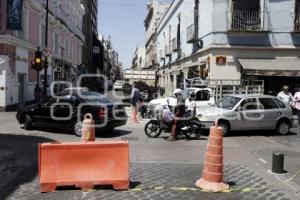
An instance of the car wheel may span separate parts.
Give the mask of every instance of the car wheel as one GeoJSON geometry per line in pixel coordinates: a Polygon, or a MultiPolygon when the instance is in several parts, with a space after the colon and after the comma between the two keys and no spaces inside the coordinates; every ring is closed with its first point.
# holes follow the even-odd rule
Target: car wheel
{"type": "Polygon", "coordinates": [[[218,124],[221,128],[222,126],[223,132],[223,136],[228,136],[228,135],[230,131],[230,127],[229,123],[224,121],[220,121],[218,124]]]}
{"type": "Polygon", "coordinates": [[[81,137],[82,135],[82,122],[80,121],[75,121],[73,124],[73,131],[74,133],[77,137],[81,137]]]}
{"type": "Polygon", "coordinates": [[[277,133],[281,134],[282,135],[287,135],[290,131],[291,126],[290,125],[287,121],[281,120],[283,121],[278,122],[276,129],[277,133]]]}
{"type": "Polygon", "coordinates": [[[32,126],[32,119],[29,115],[25,115],[24,122],[24,129],[27,130],[31,130],[32,126]]]}

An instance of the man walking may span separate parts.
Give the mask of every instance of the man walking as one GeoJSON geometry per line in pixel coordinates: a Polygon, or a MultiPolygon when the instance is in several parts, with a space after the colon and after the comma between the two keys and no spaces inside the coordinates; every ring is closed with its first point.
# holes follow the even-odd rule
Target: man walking
{"type": "Polygon", "coordinates": [[[136,84],[137,83],[133,83],[133,85],[131,93],[131,97],[132,113],[132,118],[133,122],[138,123],[137,116],[139,104],[139,100],[141,95],[140,96],[140,91],[137,89],[136,84]]]}
{"type": "Polygon", "coordinates": [[[289,105],[290,105],[291,101],[292,103],[293,97],[292,95],[289,91],[289,87],[286,85],[284,85],[281,92],[278,93],[277,98],[278,98],[282,101],[289,105]]]}

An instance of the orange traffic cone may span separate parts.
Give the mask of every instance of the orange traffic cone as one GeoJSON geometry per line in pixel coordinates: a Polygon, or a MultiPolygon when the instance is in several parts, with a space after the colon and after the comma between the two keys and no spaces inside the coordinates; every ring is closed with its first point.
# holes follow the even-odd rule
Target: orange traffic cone
{"type": "Polygon", "coordinates": [[[85,142],[90,141],[95,141],[95,128],[94,121],[92,115],[88,113],[88,114],[85,115],[84,118],[82,126],[82,134],[81,141],[85,142]]]}
{"type": "Polygon", "coordinates": [[[222,128],[217,126],[217,122],[215,126],[210,128],[209,141],[207,149],[202,177],[202,178],[197,181],[195,185],[200,188],[207,191],[214,192],[220,192],[229,189],[229,185],[225,183],[224,184],[223,162],[223,130],[222,128]]]}

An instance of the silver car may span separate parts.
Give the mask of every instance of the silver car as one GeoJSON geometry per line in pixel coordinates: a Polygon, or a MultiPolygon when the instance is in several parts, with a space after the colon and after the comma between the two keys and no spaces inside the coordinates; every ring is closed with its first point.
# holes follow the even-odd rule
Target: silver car
{"type": "Polygon", "coordinates": [[[289,133],[290,129],[293,124],[293,118],[292,111],[289,105],[285,104],[277,98],[273,96],[263,95],[229,95],[224,97],[218,102],[208,110],[206,110],[197,117],[201,120],[205,126],[204,128],[208,128],[217,122],[219,126],[223,127],[223,134],[226,135],[231,131],[242,130],[275,130],[279,133],[284,135],[289,133]]]}

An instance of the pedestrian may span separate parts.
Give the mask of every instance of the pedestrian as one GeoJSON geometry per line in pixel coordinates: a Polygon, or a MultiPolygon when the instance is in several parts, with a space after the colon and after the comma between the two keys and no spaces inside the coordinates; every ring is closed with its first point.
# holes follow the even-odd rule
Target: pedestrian
{"type": "Polygon", "coordinates": [[[291,104],[293,100],[293,97],[291,93],[289,91],[289,87],[286,85],[285,84],[282,88],[282,91],[278,93],[277,98],[278,98],[282,101],[288,105],[292,105],[291,104]]]}
{"type": "Polygon", "coordinates": [[[297,91],[294,96],[293,99],[294,104],[294,108],[297,110],[298,120],[298,128],[300,128],[300,91],[297,91]]]}
{"type": "Polygon", "coordinates": [[[40,86],[37,84],[34,89],[34,95],[35,101],[39,101],[43,96],[43,92],[40,86]]]}
{"type": "Polygon", "coordinates": [[[147,106],[145,101],[142,97],[139,102],[141,102],[139,104],[139,108],[140,116],[143,118],[145,118],[145,114],[147,113],[147,106]]]}
{"type": "Polygon", "coordinates": [[[183,97],[182,90],[180,89],[175,89],[174,92],[174,96],[175,96],[177,100],[177,104],[175,108],[175,119],[173,123],[172,130],[170,135],[168,139],[167,137],[167,141],[175,141],[176,139],[177,123],[178,125],[179,119],[180,121],[185,112],[185,102],[183,97]]]}
{"type": "Polygon", "coordinates": [[[132,113],[132,118],[133,122],[138,122],[137,118],[139,103],[140,96],[141,98],[140,91],[137,89],[136,84],[137,83],[133,83],[133,85],[131,93],[131,97],[132,113]]]}

